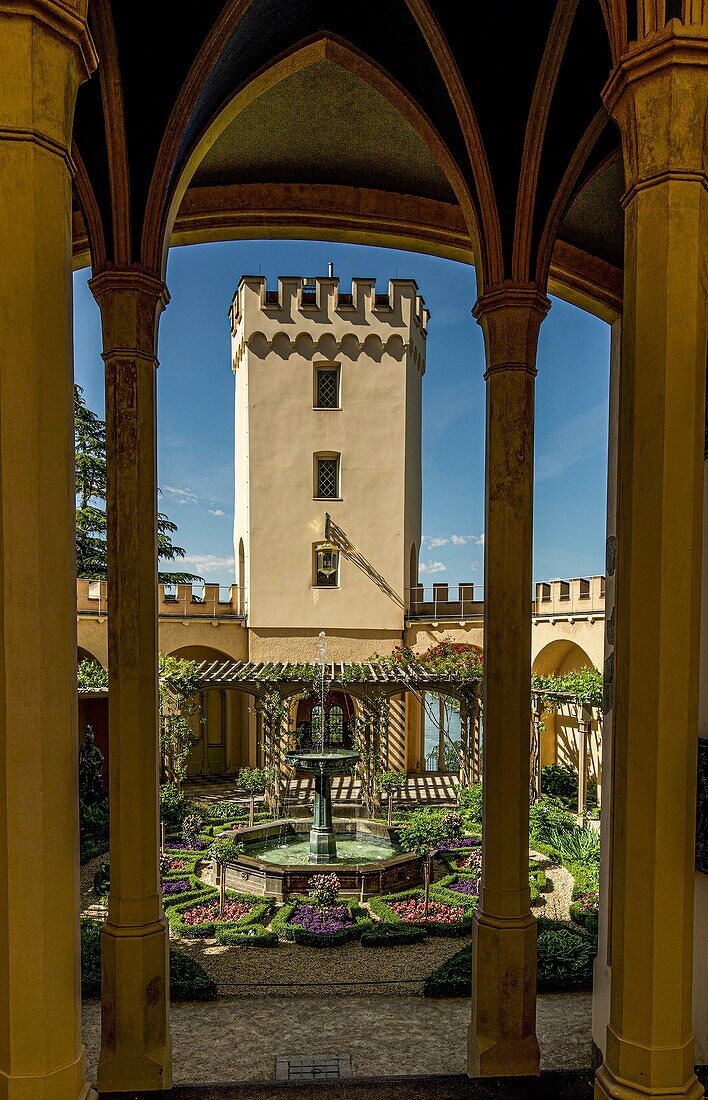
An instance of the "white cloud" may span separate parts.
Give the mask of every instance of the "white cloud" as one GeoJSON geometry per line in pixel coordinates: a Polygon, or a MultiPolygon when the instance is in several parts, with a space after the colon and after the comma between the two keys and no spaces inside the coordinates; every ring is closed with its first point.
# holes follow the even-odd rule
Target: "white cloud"
{"type": "Polygon", "coordinates": [[[209,509],[209,514],[216,517],[222,517],[226,515],[225,511],[218,509],[209,509]]]}
{"type": "Polygon", "coordinates": [[[207,554],[203,555],[186,555],[179,564],[200,575],[211,575],[222,574],[224,582],[228,584],[235,573],[235,560],[234,556],[222,557],[207,554]]]}
{"type": "Polygon", "coordinates": [[[445,564],[439,561],[433,561],[426,563],[424,562],[419,565],[419,573],[424,573],[433,574],[446,571],[446,567],[445,564]]]}
{"type": "Polygon", "coordinates": [[[483,548],[485,543],[485,536],[482,532],[479,537],[475,537],[474,540],[475,544],[483,548]]]}
{"type": "Polygon", "coordinates": [[[175,498],[175,502],[180,505],[189,504],[196,504],[199,498],[193,491],[184,488],[172,486],[165,486],[165,492],[175,498]]]}
{"type": "Polygon", "coordinates": [[[606,402],[600,402],[565,421],[541,441],[537,452],[535,480],[539,483],[556,478],[578,462],[587,459],[606,455],[607,446],[607,428],[608,416],[606,402]]]}
{"type": "Polygon", "coordinates": [[[450,535],[450,540],[453,545],[460,546],[466,545],[468,542],[472,541],[473,537],[472,535],[463,536],[455,534],[450,535]]]}
{"type": "Polygon", "coordinates": [[[474,562],[470,562],[470,568],[473,572],[477,572],[478,570],[478,563],[473,561],[474,562]]]}
{"type": "Polygon", "coordinates": [[[434,537],[428,539],[428,546],[431,550],[448,544],[450,540],[446,537],[434,537]]]}

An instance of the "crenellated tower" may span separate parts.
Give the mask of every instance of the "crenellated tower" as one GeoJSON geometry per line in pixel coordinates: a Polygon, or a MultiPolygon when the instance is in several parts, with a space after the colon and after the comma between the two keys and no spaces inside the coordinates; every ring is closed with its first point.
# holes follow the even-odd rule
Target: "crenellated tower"
{"type": "Polygon", "coordinates": [[[386,584],[406,603],[410,586],[416,583],[421,533],[421,401],[429,314],[413,280],[391,279],[387,294],[377,294],[375,279],[355,278],[347,292],[340,291],[338,277],[280,277],[277,291],[268,289],[264,277],[243,276],[231,305],[232,364],[235,377],[235,516],[234,541],[239,583],[247,589],[251,659],[311,659],[313,640],[322,628],[328,635],[328,656],[334,659],[352,658],[388,648],[402,639],[404,608],[385,591],[386,584]],[[325,512],[362,555],[365,572],[340,554],[336,569],[323,553],[325,512]]]}

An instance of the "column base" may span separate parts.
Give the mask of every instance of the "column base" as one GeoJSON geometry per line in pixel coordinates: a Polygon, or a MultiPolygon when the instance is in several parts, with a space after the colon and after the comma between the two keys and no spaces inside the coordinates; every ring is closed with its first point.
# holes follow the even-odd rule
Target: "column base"
{"type": "Polygon", "coordinates": [[[540,1053],[535,1031],[536,1015],[536,923],[534,918],[503,921],[475,912],[473,930],[472,1019],[468,1032],[468,1075],[473,1077],[490,1076],[532,1076],[540,1073],[540,1053]]]}
{"type": "Polygon", "coordinates": [[[694,1075],[682,1086],[668,1089],[664,1086],[641,1086],[616,1078],[604,1063],[597,1071],[594,1090],[594,1100],[645,1100],[649,1097],[656,1097],[662,1100],[701,1100],[705,1094],[703,1087],[694,1075]]]}
{"type": "Polygon", "coordinates": [[[315,827],[310,831],[309,852],[309,862],[316,864],[326,864],[335,862],[337,858],[336,836],[332,828],[319,828],[315,827]]]}
{"type": "Polygon", "coordinates": [[[172,1058],[169,1019],[169,939],[165,917],[159,921],[139,928],[127,928],[106,923],[102,930],[102,971],[101,1048],[97,1076],[99,1092],[161,1091],[172,1087],[172,1058]]]}
{"type": "Polygon", "coordinates": [[[85,1055],[83,1051],[80,1059],[69,1067],[49,1074],[45,1077],[35,1076],[8,1076],[0,1071],[0,1094],[4,1100],[98,1100],[97,1093],[85,1080],[85,1055]]]}

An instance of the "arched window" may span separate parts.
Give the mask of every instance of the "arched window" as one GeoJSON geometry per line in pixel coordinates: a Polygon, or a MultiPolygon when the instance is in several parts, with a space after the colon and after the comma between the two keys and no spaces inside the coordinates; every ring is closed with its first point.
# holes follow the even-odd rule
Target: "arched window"
{"type": "Polygon", "coordinates": [[[344,740],[344,716],[342,706],[335,705],[330,708],[328,719],[328,739],[331,745],[342,745],[344,740]]]}

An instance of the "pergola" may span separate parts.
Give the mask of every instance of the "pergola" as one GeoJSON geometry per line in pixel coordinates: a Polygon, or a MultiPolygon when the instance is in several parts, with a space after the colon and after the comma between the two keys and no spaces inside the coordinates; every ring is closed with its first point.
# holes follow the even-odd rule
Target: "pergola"
{"type": "MultiPolygon", "coordinates": [[[[486,357],[484,881],[475,917],[468,1071],[473,1076],[538,1074],[540,1062],[535,1029],[536,925],[529,906],[527,852],[534,406],[538,337],[553,291],[612,323],[604,756],[606,820],[593,1036],[602,1057],[595,1087],[597,1100],[697,1100],[693,1022],[708,1016],[708,947],[693,936],[694,906],[705,925],[708,893],[694,874],[702,558],[706,335],[708,12],[704,0],[587,0],[459,5],[440,0],[392,0],[341,5],[315,0],[205,0],[171,16],[168,46],[164,5],[112,0],[0,0],[0,606],[0,753],[0,1091],[15,1100],[84,1100],[89,1095],[80,1033],[76,745],[73,457],[71,442],[71,263],[89,263],[102,323],[106,389],[110,723],[111,885],[102,949],[103,1029],[98,1081],[102,1093],[171,1088],[168,940],[159,884],[156,584],[156,372],[159,317],[169,300],[166,257],[172,244],[266,236],[321,238],[417,249],[475,264],[478,299],[469,303],[483,331],[486,357]]],[[[708,693],[704,692],[699,729],[708,731],[708,693]]]]}

